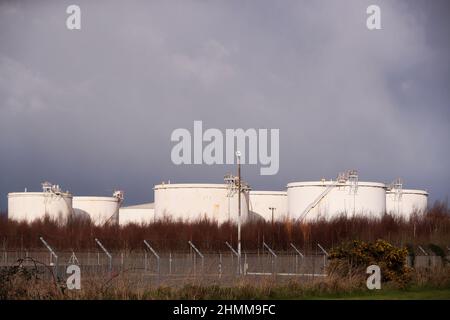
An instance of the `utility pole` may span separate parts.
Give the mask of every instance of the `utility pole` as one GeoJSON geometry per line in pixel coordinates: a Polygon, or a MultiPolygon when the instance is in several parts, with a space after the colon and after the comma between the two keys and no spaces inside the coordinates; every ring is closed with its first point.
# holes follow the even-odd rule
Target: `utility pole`
{"type": "Polygon", "coordinates": [[[272,227],[273,229],[274,219],[274,210],[275,210],[277,209],[273,207],[269,207],[269,210],[271,210],[271,221],[272,227]]]}
{"type": "Polygon", "coordinates": [[[237,162],[238,168],[238,256],[239,274],[242,274],[241,267],[241,170],[240,165],[241,167],[240,161],[241,153],[240,151],[236,151],[237,162]]]}

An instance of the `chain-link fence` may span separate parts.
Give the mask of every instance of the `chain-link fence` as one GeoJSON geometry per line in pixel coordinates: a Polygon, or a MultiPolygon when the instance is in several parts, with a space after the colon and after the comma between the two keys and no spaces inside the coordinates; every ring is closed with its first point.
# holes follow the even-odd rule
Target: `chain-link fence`
{"type": "MultiPolygon", "coordinates": [[[[48,270],[53,272],[56,276],[65,277],[67,266],[74,264],[80,266],[83,278],[107,277],[112,275],[123,274],[139,278],[142,282],[147,283],[176,285],[191,281],[211,281],[225,283],[232,281],[241,276],[252,277],[270,277],[278,281],[288,280],[294,278],[305,280],[325,277],[328,260],[326,255],[301,255],[296,252],[242,252],[240,265],[237,253],[230,251],[226,252],[206,253],[197,252],[193,249],[189,252],[154,252],[147,250],[136,252],[112,252],[107,254],[103,250],[79,252],[56,252],[56,256],[45,250],[20,251],[14,250],[2,250],[0,258],[0,266],[12,266],[20,263],[25,267],[37,267],[44,271],[48,270]]],[[[408,257],[407,264],[416,268],[432,268],[442,266],[443,260],[440,256],[422,256],[408,257]]]]}

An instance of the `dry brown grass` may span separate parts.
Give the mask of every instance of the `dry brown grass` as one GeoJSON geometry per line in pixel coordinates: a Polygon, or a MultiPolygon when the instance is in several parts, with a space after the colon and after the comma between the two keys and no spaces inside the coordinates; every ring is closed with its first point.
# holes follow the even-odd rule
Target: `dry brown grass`
{"type": "MultiPolygon", "coordinates": [[[[365,286],[365,277],[361,275],[348,278],[333,276],[309,281],[301,280],[293,280],[284,284],[277,283],[274,279],[269,277],[255,281],[244,277],[227,286],[220,286],[216,284],[200,285],[194,282],[188,283],[178,287],[171,287],[163,285],[156,286],[140,283],[124,274],[113,279],[103,278],[88,279],[82,280],[82,290],[66,290],[64,283],[36,277],[29,278],[18,271],[8,283],[2,282],[3,286],[0,290],[0,299],[31,299],[35,300],[62,299],[86,299],[90,300],[105,299],[118,299],[122,300],[149,299],[165,300],[170,299],[224,299],[228,300],[241,299],[304,299],[357,294],[367,294],[368,290],[365,286]]],[[[409,287],[401,290],[424,290],[428,288],[449,290],[450,286],[450,269],[446,267],[424,272],[417,271],[409,287]]],[[[383,290],[397,290],[397,286],[389,284],[383,284],[383,290]]]]}

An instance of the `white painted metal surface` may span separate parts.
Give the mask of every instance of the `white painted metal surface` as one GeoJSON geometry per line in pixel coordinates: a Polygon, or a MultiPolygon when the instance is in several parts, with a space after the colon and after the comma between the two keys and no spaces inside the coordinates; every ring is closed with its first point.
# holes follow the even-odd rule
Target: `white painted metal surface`
{"type": "Polygon", "coordinates": [[[123,226],[131,223],[138,224],[149,224],[155,220],[154,207],[154,203],[147,203],[143,204],[124,207],[119,208],[119,225],[123,226]]]}
{"type": "Polygon", "coordinates": [[[86,196],[74,196],[72,201],[75,216],[81,218],[90,218],[92,222],[96,225],[103,225],[107,223],[116,224],[119,222],[118,215],[119,217],[119,210],[121,202],[121,199],[117,197],[108,197],[86,196]]]}
{"type": "Polygon", "coordinates": [[[288,209],[287,211],[288,204],[286,191],[249,191],[249,219],[263,219],[268,222],[272,222],[272,210],[269,208],[274,208],[273,215],[274,221],[279,221],[283,220],[287,217],[288,209]]]}
{"type": "Polygon", "coordinates": [[[58,186],[45,183],[43,184],[44,190],[43,192],[14,192],[8,194],[8,218],[12,220],[31,222],[37,219],[43,218],[46,216],[61,223],[65,223],[72,213],[72,195],[67,192],[61,192],[58,186]]]}
{"type": "Polygon", "coordinates": [[[380,216],[386,211],[386,197],[385,184],[373,182],[357,182],[356,186],[349,181],[339,182],[321,180],[323,181],[303,182],[288,183],[287,187],[288,201],[288,214],[290,218],[297,219],[313,202],[315,205],[308,213],[303,221],[310,221],[323,218],[329,219],[338,215],[343,214],[348,216],[357,215],[363,215],[380,216]]]}
{"type": "MultiPolygon", "coordinates": [[[[203,218],[207,218],[222,223],[228,221],[237,222],[238,216],[238,197],[237,192],[228,197],[229,189],[226,184],[161,184],[154,187],[155,205],[155,215],[156,219],[161,219],[166,216],[176,220],[181,219],[185,221],[192,221],[203,218]]],[[[241,218],[243,222],[247,220],[248,214],[248,192],[243,192],[241,196],[241,218]]]]}
{"type": "Polygon", "coordinates": [[[398,192],[388,190],[386,193],[386,212],[392,214],[402,216],[408,218],[414,213],[420,214],[427,210],[428,202],[428,193],[423,190],[407,189],[403,189],[398,192]]]}

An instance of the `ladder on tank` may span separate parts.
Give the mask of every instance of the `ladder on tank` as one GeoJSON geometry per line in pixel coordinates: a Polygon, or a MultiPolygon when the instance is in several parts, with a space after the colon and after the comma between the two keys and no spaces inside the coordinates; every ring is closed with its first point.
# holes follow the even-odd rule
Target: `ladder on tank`
{"type": "Polygon", "coordinates": [[[357,191],[358,175],[356,170],[351,170],[344,173],[340,173],[335,181],[326,188],[313,202],[308,205],[296,221],[303,222],[306,217],[310,211],[318,205],[322,199],[326,197],[330,191],[338,185],[343,184],[350,180],[351,183],[350,188],[355,194],[357,191]]]}

